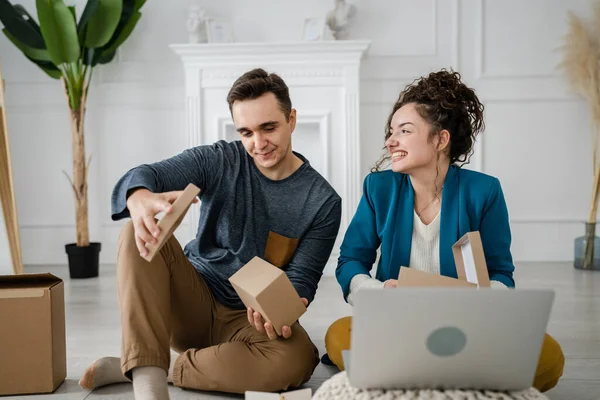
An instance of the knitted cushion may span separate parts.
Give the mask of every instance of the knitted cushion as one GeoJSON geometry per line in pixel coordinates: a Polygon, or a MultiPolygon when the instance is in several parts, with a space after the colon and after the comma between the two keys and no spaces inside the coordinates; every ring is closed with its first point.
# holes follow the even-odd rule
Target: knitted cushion
{"type": "Polygon", "coordinates": [[[358,389],[350,387],[345,370],[333,376],[322,384],[322,386],[314,393],[313,400],[351,400],[349,399],[359,400],[466,400],[550,400],[534,388],[522,391],[514,392],[501,392],[466,390],[371,390],[358,389]]]}

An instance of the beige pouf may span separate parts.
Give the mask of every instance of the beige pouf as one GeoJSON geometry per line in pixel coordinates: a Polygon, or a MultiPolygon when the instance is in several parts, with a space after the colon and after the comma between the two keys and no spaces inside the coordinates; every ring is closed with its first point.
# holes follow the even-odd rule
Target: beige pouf
{"type": "Polygon", "coordinates": [[[333,376],[322,384],[322,386],[314,393],[313,400],[335,400],[339,399],[348,400],[453,400],[549,400],[547,397],[534,388],[522,391],[514,392],[502,392],[459,390],[448,390],[444,391],[438,390],[367,390],[352,388],[349,384],[345,370],[333,376]]]}

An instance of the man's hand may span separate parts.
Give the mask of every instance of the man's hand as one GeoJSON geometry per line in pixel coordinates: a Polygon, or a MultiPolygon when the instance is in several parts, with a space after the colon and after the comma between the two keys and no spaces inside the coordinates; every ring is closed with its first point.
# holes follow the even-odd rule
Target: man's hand
{"type": "MultiPolygon", "coordinates": [[[[249,323],[255,327],[258,331],[262,333],[266,333],[268,337],[272,340],[278,338],[279,336],[276,332],[273,326],[270,322],[265,322],[260,313],[255,311],[251,308],[247,308],[247,315],[249,323]]],[[[288,326],[282,326],[282,337],[287,340],[292,334],[292,329],[288,326]]],[[[308,300],[305,298],[301,298],[302,301],[305,307],[308,305],[308,300]]]]}
{"type": "Polygon", "coordinates": [[[384,288],[394,288],[398,287],[398,280],[390,279],[384,282],[384,288]]]}
{"type": "MultiPolygon", "coordinates": [[[[148,250],[145,246],[147,243],[156,244],[160,231],[155,219],[156,215],[164,211],[166,215],[172,212],[172,204],[184,191],[176,191],[161,193],[153,193],[146,189],[137,189],[127,199],[127,207],[130,213],[134,228],[136,245],[141,255],[146,257],[148,250]]],[[[193,202],[197,203],[199,198],[195,197],[193,202]]]]}

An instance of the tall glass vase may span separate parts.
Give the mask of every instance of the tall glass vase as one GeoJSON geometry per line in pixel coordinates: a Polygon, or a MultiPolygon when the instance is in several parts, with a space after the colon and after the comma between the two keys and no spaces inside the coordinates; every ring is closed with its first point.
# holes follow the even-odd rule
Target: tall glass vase
{"type": "Polygon", "coordinates": [[[596,224],[587,222],[585,225],[585,235],[575,239],[575,247],[574,251],[575,253],[574,266],[576,269],[589,270],[600,270],[600,238],[596,234],[596,224]]]}

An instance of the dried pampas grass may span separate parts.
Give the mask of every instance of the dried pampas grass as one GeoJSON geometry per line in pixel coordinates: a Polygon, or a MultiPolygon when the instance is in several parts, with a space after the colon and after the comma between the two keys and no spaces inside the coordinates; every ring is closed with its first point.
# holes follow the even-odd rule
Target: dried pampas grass
{"type": "Polygon", "coordinates": [[[600,142],[600,1],[596,0],[594,7],[594,13],[591,23],[586,23],[572,12],[568,12],[568,31],[564,37],[564,44],[560,47],[563,55],[562,60],[558,66],[564,73],[570,86],[587,101],[591,117],[593,141],[593,175],[592,202],[588,219],[589,223],[596,223],[598,202],[600,194],[600,166],[598,162],[598,146],[600,142]]]}

